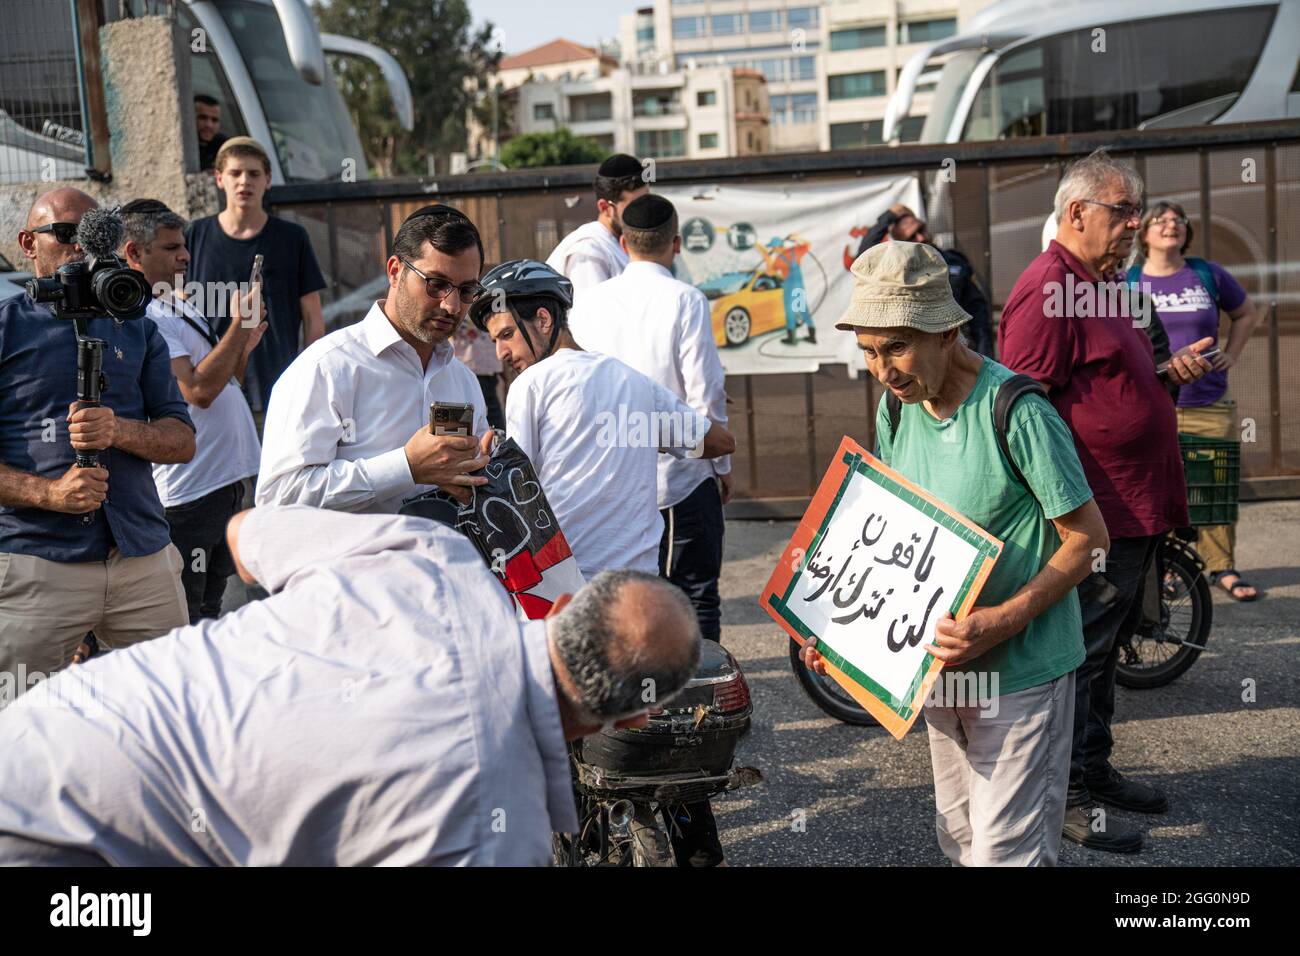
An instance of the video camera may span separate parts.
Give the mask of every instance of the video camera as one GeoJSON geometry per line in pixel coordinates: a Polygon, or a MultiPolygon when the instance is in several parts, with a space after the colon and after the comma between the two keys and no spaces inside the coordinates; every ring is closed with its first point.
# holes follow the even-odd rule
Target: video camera
{"type": "MultiPolygon", "coordinates": [[[[145,314],[153,293],[143,273],[130,268],[116,253],[126,229],[115,211],[95,208],[85,213],[77,228],[76,241],[88,258],[62,265],[53,276],[28,280],[25,288],[34,301],[52,303],[55,317],[75,322],[77,353],[77,408],[97,406],[108,384],[101,367],[106,341],[88,336],[88,320],[107,315],[119,321],[139,319],[145,314]]],[[[75,461],[79,467],[98,467],[100,457],[94,452],[77,452],[75,461]]],[[[88,525],[94,521],[94,511],[81,516],[82,523],[88,525]]]]}
{"type": "Polygon", "coordinates": [[[84,321],[107,314],[120,321],[138,319],[144,315],[153,293],[143,274],[129,267],[116,253],[124,233],[124,224],[114,211],[93,208],[84,215],[77,229],[76,241],[88,257],[84,260],[71,262],[60,267],[53,276],[31,279],[26,284],[27,291],[34,301],[52,303],[57,318],[78,321],[78,332],[84,334],[84,321]]]}

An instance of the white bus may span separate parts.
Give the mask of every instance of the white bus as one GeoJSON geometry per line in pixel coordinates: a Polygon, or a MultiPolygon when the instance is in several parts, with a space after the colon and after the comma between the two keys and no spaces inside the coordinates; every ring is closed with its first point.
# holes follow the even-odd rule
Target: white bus
{"type": "Polygon", "coordinates": [[[918,85],[937,82],[920,137],[922,143],[961,142],[1127,129],[1153,129],[1300,117],[1300,0],[1099,0],[1003,0],[972,17],[963,34],[930,44],[912,57],[902,69],[882,127],[885,142],[897,141],[902,122],[909,117],[918,85]]]}

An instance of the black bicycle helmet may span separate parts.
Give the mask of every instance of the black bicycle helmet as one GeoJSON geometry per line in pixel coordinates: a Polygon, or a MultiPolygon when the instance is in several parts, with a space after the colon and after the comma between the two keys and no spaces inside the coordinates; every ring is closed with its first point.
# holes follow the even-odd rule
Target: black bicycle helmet
{"type": "Polygon", "coordinates": [[[481,280],[485,293],[471,305],[469,316],[476,328],[486,332],[486,324],[489,316],[512,298],[543,295],[553,297],[567,310],[573,305],[573,287],[571,281],[545,263],[531,259],[517,259],[502,263],[487,272],[481,280]]]}

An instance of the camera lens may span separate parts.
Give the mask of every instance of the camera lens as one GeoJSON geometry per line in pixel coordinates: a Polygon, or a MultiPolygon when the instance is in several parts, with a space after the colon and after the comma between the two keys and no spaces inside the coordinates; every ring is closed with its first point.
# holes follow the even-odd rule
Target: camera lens
{"type": "Polygon", "coordinates": [[[103,309],[118,319],[132,319],[141,317],[150,299],[151,290],[143,276],[135,270],[124,268],[112,268],[96,271],[93,282],[95,295],[103,309]]]}

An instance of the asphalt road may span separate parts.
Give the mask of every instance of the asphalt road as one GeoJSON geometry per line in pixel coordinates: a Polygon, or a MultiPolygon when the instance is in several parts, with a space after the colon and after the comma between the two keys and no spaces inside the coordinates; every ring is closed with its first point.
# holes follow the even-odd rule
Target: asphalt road
{"type": "MultiPolygon", "coordinates": [[[[1183,676],[1164,688],[1141,691],[1118,689],[1115,764],[1122,772],[1160,786],[1170,796],[1170,811],[1156,816],[1107,811],[1146,832],[1146,847],[1136,855],[1101,854],[1065,842],[1060,862],[1073,866],[1295,865],[1300,858],[1300,733],[1300,502],[1269,502],[1243,506],[1236,557],[1250,580],[1269,593],[1255,604],[1239,604],[1216,592],[1214,625],[1206,650],[1183,676]],[[1243,702],[1243,680],[1255,681],[1256,702],[1243,702]]],[[[786,637],[756,603],[760,591],[795,526],[793,522],[733,522],[728,523],[723,581],[723,643],[739,658],[753,691],[755,723],[739,749],[738,761],[762,769],[765,783],[714,801],[722,840],[733,865],[947,865],[934,837],[932,771],[924,726],[919,725],[900,743],[880,729],[851,727],[825,716],[804,695],[789,667],[786,637]]]]}

